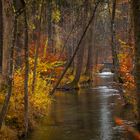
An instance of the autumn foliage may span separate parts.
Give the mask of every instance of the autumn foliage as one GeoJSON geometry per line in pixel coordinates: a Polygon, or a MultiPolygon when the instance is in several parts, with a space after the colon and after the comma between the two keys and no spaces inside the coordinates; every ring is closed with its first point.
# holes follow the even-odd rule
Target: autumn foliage
{"type": "MultiPolygon", "coordinates": [[[[43,52],[45,46],[42,40],[39,52],[38,64],[36,70],[36,77],[35,90],[33,94],[32,91],[32,83],[33,79],[34,63],[34,55],[35,43],[30,44],[30,51],[29,66],[30,64],[29,79],[28,85],[29,91],[29,125],[30,129],[34,128],[36,124],[36,119],[45,116],[47,113],[48,108],[50,103],[51,103],[51,99],[48,95],[53,86],[53,85],[58,78],[62,71],[65,63],[63,55],[60,59],[59,54],[55,55],[46,50],[46,54],[44,57],[43,52]]],[[[6,119],[5,123],[12,129],[16,131],[13,132],[18,134],[17,135],[21,136],[24,132],[24,99],[24,74],[25,68],[24,64],[22,64],[22,68],[18,69],[15,69],[13,77],[13,88],[12,95],[10,100],[10,104],[6,118],[6,119]]],[[[5,93],[7,89],[5,87],[5,89],[1,91],[0,98],[0,104],[2,104],[4,100],[5,94],[5,93]]],[[[6,128],[6,131],[10,129],[6,128]]],[[[5,131],[1,132],[5,134],[5,131]]]]}
{"type": "Polygon", "coordinates": [[[134,59],[134,51],[133,47],[129,46],[126,42],[121,41],[123,40],[118,40],[120,41],[121,49],[121,53],[119,53],[119,56],[118,54],[120,64],[119,71],[122,79],[124,83],[123,86],[128,89],[134,89],[135,87],[134,74],[133,76],[134,67],[133,63],[134,59]]]}
{"type": "Polygon", "coordinates": [[[126,131],[132,135],[135,140],[140,140],[140,134],[136,129],[131,126],[126,125],[125,123],[121,118],[115,117],[114,119],[116,124],[120,126],[123,126],[126,131]]]}

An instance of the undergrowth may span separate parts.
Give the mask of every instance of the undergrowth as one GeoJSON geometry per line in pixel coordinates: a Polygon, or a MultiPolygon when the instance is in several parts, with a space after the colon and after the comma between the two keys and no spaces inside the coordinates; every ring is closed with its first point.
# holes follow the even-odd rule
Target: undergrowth
{"type": "MultiPolygon", "coordinates": [[[[50,62],[46,61],[42,61],[41,59],[38,60],[37,73],[36,77],[35,90],[33,94],[32,91],[33,71],[34,62],[32,58],[30,58],[30,64],[29,81],[28,85],[29,95],[29,130],[33,130],[36,125],[38,120],[39,119],[47,114],[48,107],[50,103],[51,105],[52,100],[48,95],[50,91],[52,88],[53,84],[59,75],[61,70],[64,63],[63,61],[55,61],[57,60],[50,62]]],[[[24,134],[24,65],[23,68],[19,69],[14,72],[13,81],[12,95],[10,101],[10,103],[5,121],[2,129],[0,132],[0,140],[16,140],[18,136],[19,137],[23,136],[24,134]]],[[[2,106],[7,90],[8,89],[3,89],[0,94],[0,103],[2,106]]]]}

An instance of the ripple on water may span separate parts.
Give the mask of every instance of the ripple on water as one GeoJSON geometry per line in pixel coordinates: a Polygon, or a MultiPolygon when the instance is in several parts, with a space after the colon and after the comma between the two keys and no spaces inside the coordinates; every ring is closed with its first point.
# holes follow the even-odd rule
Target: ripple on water
{"type": "Polygon", "coordinates": [[[101,72],[103,73],[98,73],[98,76],[102,78],[108,78],[113,76],[114,74],[115,73],[107,72],[101,72]]]}
{"type": "MultiPolygon", "coordinates": [[[[92,89],[94,90],[98,90],[98,92],[103,93],[119,93],[119,91],[115,89],[111,88],[107,86],[99,86],[95,88],[92,89]]],[[[111,95],[115,95],[117,94],[113,94],[111,95]]]]}

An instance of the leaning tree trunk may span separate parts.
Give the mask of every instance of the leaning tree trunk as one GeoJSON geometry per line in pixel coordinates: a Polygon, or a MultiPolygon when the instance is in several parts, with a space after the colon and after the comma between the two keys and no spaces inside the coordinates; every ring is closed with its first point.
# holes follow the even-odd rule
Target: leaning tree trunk
{"type": "Polygon", "coordinates": [[[140,125],[140,17],[139,19],[140,13],[140,1],[138,0],[132,0],[131,3],[132,1],[131,5],[132,4],[133,17],[134,25],[134,30],[135,46],[135,77],[136,85],[138,96],[137,95],[138,101],[138,105],[139,121],[139,127],[140,125]]]}
{"type": "Polygon", "coordinates": [[[52,90],[49,95],[51,95],[52,96],[59,85],[61,81],[66,73],[68,69],[71,65],[76,55],[78,50],[79,50],[81,43],[83,40],[86,34],[88,29],[89,29],[89,27],[94,19],[96,11],[100,2],[100,0],[96,3],[94,10],[93,9],[93,13],[86,27],[85,28],[85,29],[78,43],[78,44],[75,49],[70,61],[68,62],[65,68],[57,82],[52,90]]]}

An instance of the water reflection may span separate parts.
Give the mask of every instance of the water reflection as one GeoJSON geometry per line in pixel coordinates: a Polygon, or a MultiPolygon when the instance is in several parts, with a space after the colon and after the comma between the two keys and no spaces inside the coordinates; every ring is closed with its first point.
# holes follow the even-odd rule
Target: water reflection
{"type": "Polygon", "coordinates": [[[44,120],[40,122],[40,126],[35,130],[29,138],[29,140],[78,140],[76,139],[85,140],[118,140],[122,139],[127,140],[118,130],[118,127],[116,127],[113,121],[113,116],[116,115],[116,112],[120,114],[121,111],[120,107],[114,107],[115,102],[118,102],[119,98],[118,90],[114,89],[113,89],[109,86],[110,82],[114,79],[112,73],[107,76],[107,72],[106,74],[106,78],[101,75],[101,74],[95,77],[92,88],[84,89],[82,89],[77,92],[78,91],[66,92],[60,92],[60,91],[56,93],[55,100],[51,105],[48,110],[48,114],[46,118],[44,118],[44,120]]]}
{"type": "Polygon", "coordinates": [[[100,123],[101,127],[100,130],[101,128],[101,139],[104,140],[111,140],[112,138],[112,123],[111,125],[112,119],[110,113],[110,111],[107,104],[107,100],[105,97],[103,100],[101,99],[102,100],[101,109],[100,123]]]}

